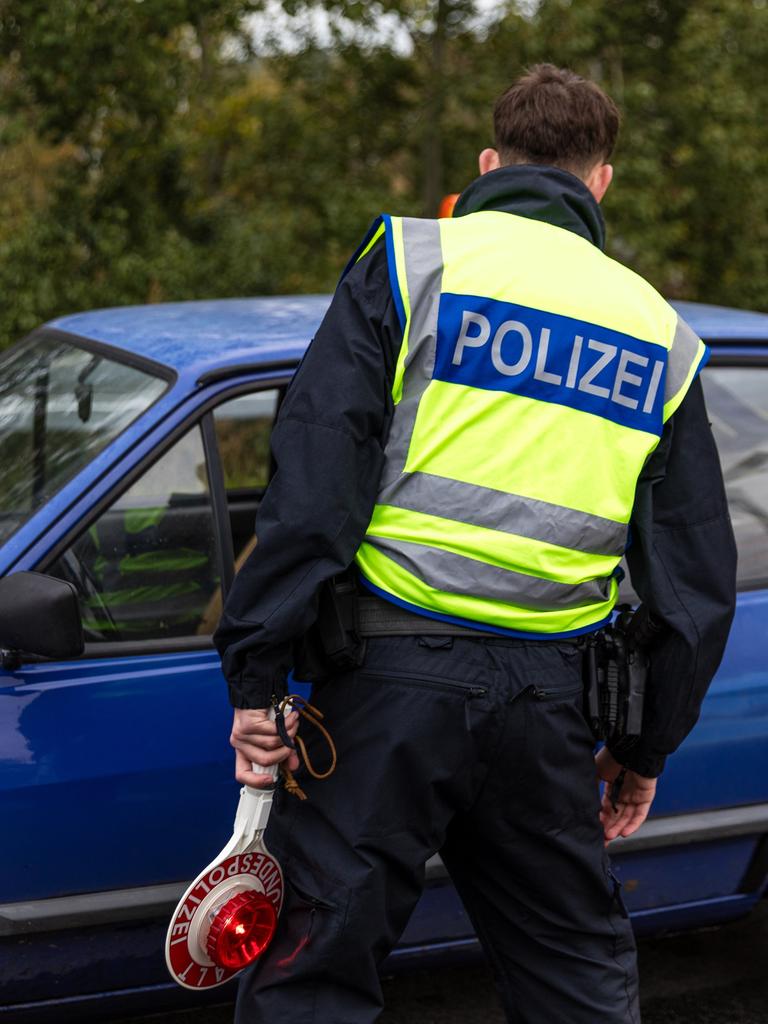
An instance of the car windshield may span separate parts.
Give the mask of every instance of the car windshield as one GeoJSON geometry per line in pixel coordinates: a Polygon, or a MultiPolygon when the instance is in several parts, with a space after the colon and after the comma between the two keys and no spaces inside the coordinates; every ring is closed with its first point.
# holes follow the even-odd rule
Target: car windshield
{"type": "Polygon", "coordinates": [[[4,472],[0,495],[0,543],[12,533],[162,394],[167,382],[151,374],[50,334],[33,337],[0,357],[0,463],[4,472]]]}

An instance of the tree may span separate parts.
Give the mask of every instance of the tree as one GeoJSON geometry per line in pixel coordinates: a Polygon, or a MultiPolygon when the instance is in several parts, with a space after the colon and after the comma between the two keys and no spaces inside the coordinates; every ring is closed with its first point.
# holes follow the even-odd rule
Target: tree
{"type": "Polygon", "coordinates": [[[348,59],[355,51],[371,59],[371,46],[361,42],[344,44],[343,22],[372,32],[385,16],[397,21],[396,35],[409,53],[410,102],[409,133],[405,145],[418,156],[414,169],[421,198],[421,211],[426,216],[434,216],[446,190],[446,172],[453,168],[447,154],[452,142],[450,116],[472,85],[473,77],[485,78],[480,42],[485,39],[489,22],[498,21],[514,5],[500,2],[489,19],[485,6],[473,0],[383,0],[364,4],[356,0],[290,0],[282,5],[291,14],[320,9],[326,13],[335,32],[338,51],[348,59]],[[466,56],[473,55],[473,66],[467,67],[466,56]]]}
{"type": "Polygon", "coordinates": [[[673,296],[768,308],[768,137],[768,7],[763,0],[555,0],[488,5],[469,0],[283,0],[287,16],[324,11],[330,33],[255,38],[254,17],[268,6],[261,0],[22,0],[0,0],[0,290],[0,345],[57,313],[102,305],[241,294],[329,290],[377,212],[432,215],[443,192],[461,190],[477,175],[477,153],[492,142],[491,102],[527,64],[544,59],[571,66],[603,83],[623,108],[624,123],[616,156],[617,178],[605,201],[610,251],[673,296]]]}
{"type": "Polygon", "coordinates": [[[0,202],[4,216],[28,187],[26,176],[46,183],[22,219],[5,215],[0,222],[0,288],[15,299],[0,312],[5,339],[31,327],[42,318],[84,306],[149,299],[164,292],[160,283],[167,259],[189,258],[191,241],[184,218],[184,183],[179,172],[180,154],[174,132],[181,111],[201,102],[211,83],[206,77],[206,55],[215,54],[216,78],[222,89],[232,73],[242,73],[243,65],[225,57],[220,41],[241,30],[243,17],[255,7],[244,0],[194,2],[183,0],[151,0],[113,4],[105,0],[62,0],[54,6],[40,0],[4,0],[0,6],[0,55],[4,85],[0,121],[4,177],[9,187],[0,202]],[[37,160],[18,174],[20,146],[37,160]],[[206,49],[202,39],[218,41],[206,49]]]}
{"type": "Polygon", "coordinates": [[[768,80],[764,74],[768,53],[768,9],[762,0],[651,0],[629,5],[617,0],[597,0],[572,4],[564,0],[543,0],[535,20],[531,56],[535,59],[553,58],[593,77],[607,88],[623,108],[623,125],[616,157],[617,175],[605,201],[610,251],[652,280],[668,296],[768,308],[765,237],[768,208],[765,167],[768,156],[768,80]]]}

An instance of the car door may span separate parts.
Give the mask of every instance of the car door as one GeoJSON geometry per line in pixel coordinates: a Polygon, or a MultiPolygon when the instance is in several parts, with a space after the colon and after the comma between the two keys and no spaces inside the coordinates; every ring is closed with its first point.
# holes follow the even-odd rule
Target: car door
{"type": "MultiPolygon", "coordinates": [[[[231,382],[214,397],[201,396],[196,408],[137,465],[130,465],[122,482],[93,506],[88,516],[67,533],[35,568],[71,581],[78,590],[86,638],[85,658],[61,663],[26,662],[17,671],[0,670],[0,819],[14,824],[4,835],[0,903],[12,917],[12,905],[32,900],[27,912],[45,914],[48,904],[60,925],[63,904],[50,901],[75,894],[110,893],[113,916],[140,916],[143,892],[152,907],[163,901],[157,889],[192,877],[223,845],[230,833],[238,794],[227,739],[232,722],[219,660],[210,640],[237,557],[243,559],[252,545],[254,516],[269,475],[269,435],[284,380],[231,382]]],[[[94,903],[75,898],[66,906],[73,915],[94,903]]]]}
{"type": "Polygon", "coordinates": [[[768,626],[768,359],[757,346],[738,350],[717,349],[702,378],[710,418],[718,446],[738,550],[738,606],[723,661],[706,697],[699,722],[676,754],[670,759],[660,782],[652,818],[635,837],[611,845],[625,886],[625,895],[638,928],[679,927],[735,916],[749,909],[759,896],[768,873],[768,673],[764,649],[768,626]]]}

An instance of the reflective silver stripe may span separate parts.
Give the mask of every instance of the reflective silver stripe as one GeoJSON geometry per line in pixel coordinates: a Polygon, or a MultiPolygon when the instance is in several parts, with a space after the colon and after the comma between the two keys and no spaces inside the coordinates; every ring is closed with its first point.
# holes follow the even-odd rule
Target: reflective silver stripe
{"type": "Polygon", "coordinates": [[[556,610],[605,602],[610,596],[610,576],[578,584],[564,584],[517,572],[425,545],[366,534],[365,541],[407,571],[434,589],[511,604],[519,607],[540,610],[556,610]]]}
{"type": "Polygon", "coordinates": [[[627,525],[609,519],[538,500],[427,473],[416,472],[405,474],[383,488],[378,495],[377,504],[430,514],[477,526],[517,535],[585,553],[608,556],[620,556],[626,548],[627,525]]]}
{"type": "Polygon", "coordinates": [[[385,463],[382,476],[382,486],[396,480],[404,470],[420,400],[431,380],[435,364],[437,324],[442,284],[443,265],[439,221],[404,218],[402,222],[408,293],[411,313],[408,335],[408,352],[406,356],[402,398],[396,409],[385,450],[385,463]]]}
{"type": "Polygon", "coordinates": [[[665,387],[664,400],[665,404],[675,397],[684,385],[691,370],[692,365],[698,357],[700,339],[688,324],[678,315],[676,328],[672,346],[669,353],[665,387]]]}

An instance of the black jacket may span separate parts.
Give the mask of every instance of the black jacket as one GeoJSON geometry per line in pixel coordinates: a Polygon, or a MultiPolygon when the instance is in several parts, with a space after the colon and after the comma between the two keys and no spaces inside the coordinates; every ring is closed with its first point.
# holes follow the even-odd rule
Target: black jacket
{"type": "MultiPolygon", "coordinates": [[[[394,305],[383,244],[378,242],[343,278],[283,402],[271,439],[276,469],[257,518],[258,544],[236,578],[215,637],[234,707],[265,707],[273,691],[281,694],[291,663],[291,644],[315,622],[320,584],[351,564],[371,518],[383,461],[383,445],[392,408],[391,388],[402,332],[394,305]]],[[[621,760],[644,775],[655,776],[695,723],[706,690],[721,658],[735,606],[735,549],[718,458],[707,417],[700,382],[695,382],[667,427],[639,482],[631,525],[632,540],[627,557],[634,589],[668,630],[654,651],[642,740],[621,760]]],[[[603,248],[604,228],[600,209],[581,180],[554,168],[522,166],[503,168],[479,178],[461,195],[455,216],[490,208],[538,219],[575,232],[603,248]]]]}

